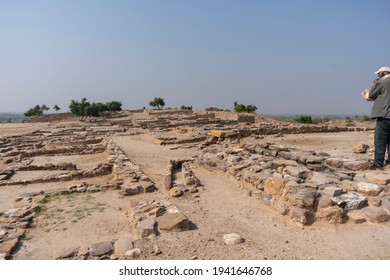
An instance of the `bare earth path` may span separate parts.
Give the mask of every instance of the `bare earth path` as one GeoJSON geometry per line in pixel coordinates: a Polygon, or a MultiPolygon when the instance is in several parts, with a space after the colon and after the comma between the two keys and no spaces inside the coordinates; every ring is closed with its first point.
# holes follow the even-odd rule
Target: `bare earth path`
{"type": "Polygon", "coordinates": [[[114,137],[114,141],[120,146],[133,162],[141,166],[143,170],[156,184],[159,189],[158,198],[169,200],[177,206],[196,225],[196,229],[187,232],[165,233],[157,238],[158,245],[163,253],[153,258],[169,259],[277,259],[390,259],[390,227],[386,224],[373,224],[369,223],[357,224],[351,223],[332,225],[327,223],[317,222],[311,226],[304,227],[288,220],[257,200],[246,195],[236,187],[232,181],[220,174],[215,174],[198,167],[193,170],[204,186],[199,193],[189,194],[179,198],[170,198],[163,188],[163,180],[169,160],[189,157],[196,151],[189,149],[170,150],[168,146],[160,146],[153,143],[152,137],[146,135],[114,137]],[[234,232],[240,234],[246,241],[242,244],[231,246],[225,245],[222,240],[222,235],[234,232]]]}

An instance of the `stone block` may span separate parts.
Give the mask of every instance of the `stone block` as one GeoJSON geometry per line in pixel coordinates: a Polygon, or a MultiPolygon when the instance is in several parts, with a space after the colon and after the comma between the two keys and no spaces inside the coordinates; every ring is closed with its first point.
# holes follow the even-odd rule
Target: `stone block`
{"type": "Polygon", "coordinates": [[[210,135],[211,133],[211,136],[219,138],[224,138],[226,136],[226,132],[225,131],[217,130],[211,130],[210,135]]]}
{"type": "Polygon", "coordinates": [[[350,220],[356,224],[360,224],[366,222],[367,220],[365,214],[360,210],[351,210],[350,212],[349,210],[347,215],[350,220]]]}
{"type": "Polygon", "coordinates": [[[289,194],[287,196],[289,202],[292,206],[296,206],[300,208],[306,209],[310,209],[314,208],[316,201],[317,191],[313,189],[309,188],[296,188],[291,190],[289,194]]]}
{"type": "Polygon", "coordinates": [[[283,200],[279,199],[277,200],[275,200],[272,205],[274,209],[282,215],[287,215],[289,212],[289,207],[283,200]]]}
{"type": "Polygon", "coordinates": [[[155,225],[156,223],[154,219],[145,219],[138,223],[137,228],[137,230],[141,238],[147,237],[153,234],[155,234],[155,225]]]}
{"type": "Polygon", "coordinates": [[[169,192],[169,196],[174,197],[178,197],[183,195],[183,190],[181,188],[177,187],[172,187],[174,188],[171,188],[169,192]]]}
{"type": "Polygon", "coordinates": [[[334,201],[333,201],[329,195],[325,194],[323,194],[318,200],[318,208],[323,208],[335,205],[334,201]]]}
{"type": "Polygon", "coordinates": [[[386,185],[390,184],[390,178],[389,174],[385,172],[381,173],[375,172],[370,172],[365,175],[368,181],[373,183],[376,184],[382,185],[386,185]]]}
{"type": "Polygon", "coordinates": [[[264,192],[271,195],[280,195],[283,189],[285,184],[284,180],[279,178],[271,177],[272,178],[267,178],[264,182],[264,192]]]}
{"type": "Polygon", "coordinates": [[[94,257],[99,257],[105,255],[107,255],[112,253],[114,249],[112,243],[110,242],[102,242],[98,243],[92,244],[89,250],[90,255],[94,257]]]}
{"type": "Polygon", "coordinates": [[[293,166],[298,167],[298,163],[296,161],[290,160],[281,159],[277,159],[272,161],[272,169],[277,169],[279,167],[293,166]]]}
{"type": "Polygon", "coordinates": [[[373,164],[367,161],[361,160],[351,160],[349,161],[344,161],[343,163],[343,167],[350,170],[367,170],[371,168],[372,165],[373,164]]]}
{"type": "Polygon", "coordinates": [[[318,186],[329,184],[333,183],[334,181],[335,180],[331,177],[326,175],[327,174],[317,172],[313,172],[312,176],[310,177],[310,181],[314,184],[318,186]]]}
{"type": "Polygon", "coordinates": [[[386,222],[390,220],[390,216],[388,212],[385,209],[377,207],[367,207],[362,210],[368,218],[370,222],[377,223],[381,223],[386,222]]]}
{"type": "Polygon", "coordinates": [[[184,214],[180,213],[170,213],[156,218],[155,221],[157,222],[157,226],[159,230],[168,231],[185,231],[190,229],[190,223],[188,219],[184,214]]]}
{"type": "Polygon", "coordinates": [[[377,196],[382,190],[383,189],[379,186],[375,184],[366,182],[360,182],[357,184],[356,191],[358,191],[360,193],[367,195],[373,196],[377,196]]]}
{"type": "Polygon", "coordinates": [[[328,221],[332,224],[337,223],[343,223],[344,221],[344,212],[340,207],[336,206],[328,206],[330,207],[320,208],[319,209],[316,214],[316,219],[319,220],[323,220],[328,221]]]}
{"type": "Polygon", "coordinates": [[[1,242],[0,245],[0,254],[5,254],[6,256],[11,255],[13,250],[15,249],[19,241],[19,238],[13,238],[15,239],[11,239],[1,242]]]}
{"type": "Polygon", "coordinates": [[[286,166],[284,170],[284,172],[285,172],[292,176],[303,179],[306,179],[308,174],[309,174],[310,170],[307,168],[303,166],[286,166]]]}
{"type": "Polygon", "coordinates": [[[137,187],[139,186],[131,185],[125,185],[121,187],[121,194],[125,196],[129,196],[138,194],[140,192],[140,188],[137,187]]]}
{"type": "Polygon", "coordinates": [[[390,196],[385,196],[387,197],[383,197],[381,202],[381,206],[390,214],[390,196]]]}
{"type": "Polygon", "coordinates": [[[327,186],[320,192],[322,193],[329,196],[334,197],[341,195],[344,193],[343,189],[339,187],[333,186],[327,186]]]}
{"type": "Polygon", "coordinates": [[[172,177],[170,173],[169,175],[165,176],[164,185],[165,183],[165,188],[166,190],[170,190],[172,186],[172,177]]]}
{"type": "Polygon", "coordinates": [[[314,220],[314,216],[312,212],[306,209],[304,209],[296,207],[292,207],[290,210],[290,217],[295,221],[303,225],[308,225],[312,224],[314,220]]]}
{"type": "Polygon", "coordinates": [[[366,197],[356,192],[348,192],[337,197],[333,197],[332,200],[340,207],[347,211],[350,210],[360,209],[366,206],[368,201],[366,197]]]}
{"type": "Polygon", "coordinates": [[[118,257],[125,256],[126,252],[134,248],[134,246],[132,240],[129,238],[125,239],[120,239],[116,241],[114,245],[114,249],[115,255],[120,256],[118,257]]]}

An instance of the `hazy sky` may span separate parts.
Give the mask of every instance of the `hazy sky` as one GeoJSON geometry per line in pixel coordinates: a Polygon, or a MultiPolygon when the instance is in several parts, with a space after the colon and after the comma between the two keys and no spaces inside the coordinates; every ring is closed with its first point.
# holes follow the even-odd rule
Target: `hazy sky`
{"type": "Polygon", "coordinates": [[[36,1],[0,0],[0,112],[24,112],[35,104],[58,105],[66,112],[71,99],[79,100],[83,97],[96,102],[121,101],[125,110],[145,107],[155,97],[164,97],[167,108],[190,104],[196,109],[203,109],[209,106],[232,109],[234,102],[257,105],[259,114],[369,114],[372,104],[362,99],[360,92],[370,85],[375,76],[374,72],[381,66],[390,66],[390,1],[353,1],[329,0],[325,1],[198,0],[69,1],[36,1]]]}

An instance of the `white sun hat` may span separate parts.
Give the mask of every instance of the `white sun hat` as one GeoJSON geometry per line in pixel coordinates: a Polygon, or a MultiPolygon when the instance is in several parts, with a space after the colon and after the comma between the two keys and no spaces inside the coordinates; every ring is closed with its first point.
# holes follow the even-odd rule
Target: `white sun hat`
{"type": "Polygon", "coordinates": [[[382,67],[377,71],[376,70],[375,74],[379,74],[381,72],[390,72],[390,67],[382,67]]]}

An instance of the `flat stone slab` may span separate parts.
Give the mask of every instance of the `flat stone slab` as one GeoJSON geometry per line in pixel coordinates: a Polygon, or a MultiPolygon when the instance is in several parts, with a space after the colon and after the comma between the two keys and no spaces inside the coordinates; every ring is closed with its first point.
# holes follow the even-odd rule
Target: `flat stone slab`
{"type": "Polygon", "coordinates": [[[365,182],[359,182],[355,190],[366,195],[376,196],[377,195],[382,191],[382,188],[376,184],[365,182]]]}
{"type": "Polygon", "coordinates": [[[184,214],[180,213],[170,213],[156,218],[155,221],[157,222],[157,226],[159,230],[168,231],[184,231],[189,230],[190,226],[190,223],[188,219],[184,214]]]}
{"type": "Polygon", "coordinates": [[[365,175],[368,181],[372,182],[373,183],[382,185],[386,185],[390,184],[390,177],[388,174],[384,173],[370,172],[365,175]]]}
{"type": "Polygon", "coordinates": [[[110,242],[102,242],[98,243],[92,244],[89,251],[91,256],[95,256],[97,257],[112,253],[114,249],[112,243],[110,242]]]}
{"type": "Polygon", "coordinates": [[[349,192],[339,196],[331,198],[337,205],[345,210],[350,210],[359,209],[367,205],[368,200],[365,196],[356,192],[349,192]]]}
{"type": "Polygon", "coordinates": [[[332,197],[334,197],[342,195],[344,191],[343,190],[342,188],[333,186],[329,186],[327,187],[326,187],[322,190],[322,194],[323,193],[332,197]]]}

